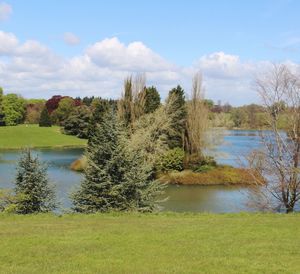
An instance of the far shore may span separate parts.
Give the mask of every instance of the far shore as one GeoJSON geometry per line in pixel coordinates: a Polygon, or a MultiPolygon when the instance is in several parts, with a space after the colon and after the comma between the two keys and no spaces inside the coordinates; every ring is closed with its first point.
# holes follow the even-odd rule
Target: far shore
{"type": "Polygon", "coordinates": [[[16,150],[28,147],[32,148],[47,149],[79,148],[84,148],[88,140],[78,138],[70,135],[66,135],[62,133],[60,127],[56,126],[48,127],[40,127],[37,125],[25,125],[0,127],[0,150],[16,150]]]}

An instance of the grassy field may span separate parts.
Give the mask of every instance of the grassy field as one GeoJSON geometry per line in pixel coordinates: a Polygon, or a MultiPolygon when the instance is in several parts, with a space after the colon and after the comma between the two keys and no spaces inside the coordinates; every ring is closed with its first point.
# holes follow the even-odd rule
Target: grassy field
{"type": "Polygon", "coordinates": [[[0,127],[0,149],[16,149],[26,147],[40,147],[38,148],[47,147],[77,147],[86,145],[86,140],[79,139],[73,136],[65,135],[60,132],[60,128],[56,126],[48,127],[40,127],[37,125],[21,125],[15,126],[0,127]]]}
{"type": "Polygon", "coordinates": [[[1,250],[0,255],[0,273],[108,273],[256,273],[300,273],[299,265],[300,257],[300,214],[287,215],[269,214],[186,214],[165,213],[154,215],[122,214],[80,215],[65,215],[61,217],[49,215],[21,216],[13,215],[0,215],[1,250]]]}

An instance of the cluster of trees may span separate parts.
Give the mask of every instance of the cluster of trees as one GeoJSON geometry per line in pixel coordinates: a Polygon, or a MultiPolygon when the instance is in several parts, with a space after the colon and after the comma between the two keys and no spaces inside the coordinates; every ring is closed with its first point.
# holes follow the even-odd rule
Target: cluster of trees
{"type": "Polygon", "coordinates": [[[4,95],[2,88],[0,86],[0,126],[13,126],[24,123],[35,124],[39,123],[41,113],[43,108],[45,104],[45,100],[41,99],[25,99],[21,96],[15,93],[11,93],[4,95]]]}
{"type": "MultiPolygon", "coordinates": [[[[2,89],[0,89],[0,126],[6,125],[10,126],[23,123],[36,124],[43,126],[59,125],[64,128],[64,133],[76,136],[80,138],[87,138],[91,122],[99,119],[99,109],[105,108],[107,104],[116,108],[120,103],[116,100],[110,100],[94,97],[74,98],[67,96],[56,95],[46,101],[42,99],[25,99],[16,94],[10,94],[4,95],[2,89]],[[103,107],[98,105],[103,103],[103,107]]],[[[209,123],[211,127],[239,128],[246,129],[253,129],[268,128],[268,109],[262,105],[253,104],[237,107],[233,107],[228,104],[223,105],[219,102],[216,106],[212,100],[203,100],[203,103],[209,111],[208,112],[209,123]]],[[[160,104],[160,95],[155,87],[144,87],[145,91],[140,94],[138,100],[143,106],[143,113],[147,114],[155,111],[160,104]]],[[[134,84],[128,80],[124,90],[124,100],[123,110],[131,109],[130,105],[132,100],[137,100],[137,98],[130,98],[130,96],[137,96],[134,94],[130,95],[127,90],[136,89],[133,85],[134,84]]],[[[126,119],[134,121],[135,117],[139,118],[140,106],[135,105],[135,108],[126,119]]],[[[288,117],[284,111],[279,118],[279,127],[284,128],[288,117]]],[[[172,92],[182,92],[176,88],[172,92]]],[[[182,139],[177,137],[177,141],[173,140],[175,143],[182,139]]],[[[140,82],[144,78],[140,76],[140,82]]]]}
{"type": "MultiPolygon", "coordinates": [[[[268,119],[268,108],[263,105],[253,104],[236,107],[232,107],[232,106],[228,104],[222,105],[220,104],[216,105],[209,99],[209,107],[210,111],[209,116],[211,127],[239,128],[244,129],[265,129],[269,128],[268,119]]],[[[279,127],[283,129],[286,123],[287,117],[286,112],[281,112],[279,119],[279,127]]],[[[285,104],[282,101],[281,104],[285,104]]]]}
{"type": "MultiPolygon", "coordinates": [[[[95,98],[89,101],[89,106],[81,104],[75,105],[74,100],[69,97],[47,101],[42,116],[53,115],[62,119],[65,129],[71,119],[78,128],[75,120],[85,116],[80,112],[84,108],[90,111],[89,120],[87,127],[88,144],[85,154],[87,165],[84,171],[84,178],[78,189],[71,195],[74,211],[83,213],[132,210],[146,212],[150,212],[158,208],[157,197],[162,193],[165,186],[157,180],[155,175],[158,170],[181,169],[184,157],[195,164],[196,158],[200,161],[204,140],[203,132],[206,130],[208,110],[202,96],[202,76],[198,73],[193,79],[193,87],[190,98],[186,100],[184,90],[179,86],[170,90],[166,103],[161,105],[159,94],[155,87],[146,87],[143,74],[127,78],[124,83],[124,91],[121,99],[117,102],[95,98]],[[68,117],[60,115],[69,112],[71,104],[74,109],[70,111],[68,117]]],[[[28,149],[20,159],[14,194],[2,202],[2,208],[24,214],[36,212],[45,212],[54,210],[56,206],[54,190],[49,184],[46,174],[46,170],[39,162],[37,158],[33,157],[28,149]]]]}

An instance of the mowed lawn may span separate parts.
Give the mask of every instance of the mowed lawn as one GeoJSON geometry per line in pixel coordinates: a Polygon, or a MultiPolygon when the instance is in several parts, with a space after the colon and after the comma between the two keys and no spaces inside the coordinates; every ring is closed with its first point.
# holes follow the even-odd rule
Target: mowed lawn
{"type": "Polygon", "coordinates": [[[60,132],[60,128],[56,126],[48,127],[40,127],[37,125],[20,125],[14,126],[0,127],[0,149],[16,149],[26,147],[46,147],[77,147],[86,145],[86,140],[80,139],[76,137],[63,134],[60,132]]]}
{"type": "Polygon", "coordinates": [[[300,215],[258,214],[185,214],[165,213],[163,214],[110,214],[88,215],[65,215],[61,217],[50,215],[21,216],[13,215],[0,215],[0,233],[1,238],[0,261],[0,273],[142,273],[294,273],[300,273],[300,215]]]}

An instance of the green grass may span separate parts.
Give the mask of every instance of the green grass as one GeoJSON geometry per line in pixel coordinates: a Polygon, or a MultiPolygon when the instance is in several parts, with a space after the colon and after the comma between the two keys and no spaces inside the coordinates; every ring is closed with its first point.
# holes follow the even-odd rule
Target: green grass
{"type": "Polygon", "coordinates": [[[299,265],[300,255],[300,215],[258,214],[185,214],[166,213],[154,215],[128,214],[72,215],[65,215],[61,217],[50,215],[21,216],[13,215],[0,215],[0,233],[1,240],[0,263],[0,273],[31,273],[162,273],[292,273],[300,273],[299,265]]]}
{"type": "Polygon", "coordinates": [[[62,147],[81,147],[86,144],[86,140],[80,139],[76,137],[63,134],[60,132],[60,128],[56,126],[48,127],[40,127],[37,125],[20,125],[14,126],[0,127],[0,149],[17,149],[25,147],[39,148],[62,147]]]}

